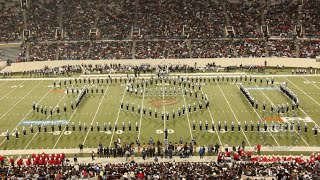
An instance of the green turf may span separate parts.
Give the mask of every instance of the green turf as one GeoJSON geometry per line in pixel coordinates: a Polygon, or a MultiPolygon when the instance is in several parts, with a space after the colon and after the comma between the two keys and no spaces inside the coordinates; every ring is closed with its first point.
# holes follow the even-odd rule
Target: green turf
{"type": "MultiPolygon", "coordinates": [[[[264,145],[297,146],[319,146],[320,138],[313,136],[313,122],[308,123],[308,133],[302,132],[300,136],[295,132],[274,132],[258,133],[255,126],[254,133],[250,129],[250,121],[256,123],[266,117],[276,117],[281,115],[269,113],[269,105],[291,102],[291,101],[278,90],[249,90],[253,97],[258,100],[260,106],[258,110],[251,107],[245,97],[240,93],[239,84],[228,82],[210,82],[203,83],[201,91],[198,92],[199,98],[181,95],[161,96],[163,95],[137,95],[126,92],[124,82],[98,84],[105,89],[105,94],[88,94],[75,111],[70,110],[70,103],[77,96],[63,93],[66,87],[52,88],[53,80],[25,80],[10,80],[0,81],[0,134],[8,130],[12,132],[17,126],[20,133],[19,140],[11,135],[9,141],[5,141],[5,135],[0,138],[0,149],[24,149],[47,148],[76,148],[80,143],[84,143],[84,147],[96,147],[100,142],[106,146],[113,146],[113,142],[118,138],[128,143],[135,142],[138,137],[141,143],[148,143],[150,136],[156,141],[164,139],[163,129],[167,128],[174,133],[169,133],[169,142],[174,143],[178,142],[181,136],[185,142],[190,142],[193,136],[196,140],[198,145],[208,145],[218,143],[238,146],[242,141],[246,141],[246,146],[253,146],[259,143],[264,145]],[[48,133],[38,132],[36,126],[34,135],[30,133],[29,126],[25,126],[27,130],[27,136],[22,136],[22,125],[18,125],[23,120],[66,120],[70,122],[70,130],[72,121],[76,126],[76,131],[65,135],[64,125],[62,134],[51,133],[51,128],[48,124],[48,133]],[[171,116],[172,110],[176,110],[183,105],[196,103],[201,99],[201,92],[208,95],[210,102],[210,108],[199,111],[186,114],[178,117],[177,113],[174,121],[171,116]],[[68,113],[55,114],[51,117],[42,115],[31,110],[33,101],[47,107],[59,105],[61,110],[65,102],[68,106],[68,113]],[[229,132],[205,131],[204,123],[208,121],[210,130],[212,120],[216,125],[221,122],[223,129],[225,120],[229,125],[229,132]],[[120,108],[121,99],[125,103],[134,103],[136,112],[138,105],[145,106],[147,110],[146,115],[131,112],[131,105],[129,111],[120,108]],[[126,132],[103,131],[103,123],[114,125],[117,121],[118,130],[122,130],[122,122],[126,123],[126,132]],[[161,101],[167,98],[175,99],[173,104],[164,106],[154,106],[153,101],[161,101]],[[94,131],[78,131],[78,122],[86,123],[88,127],[93,123],[94,131]],[[237,127],[239,121],[244,128],[245,120],[249,125],[248,132],[238,132],[237,127]],[[170,113],[170,120],[163,122],[161,118],[161,113],[164,109],[170,113]],[[149,117],[148,112],[149,107],[158,111],[158,118],[149,117]],[[233,120],[235,124],[235,132],[230,132],[230,125],[233,120]],[[262,111],[262,101],[266,102],[268,111],[262,111]],[[96,126],[97,121],[102,129],[97,133],[96,126]],[[128,124],[130,120],[132,127],[132,131],[128,132],[128,124]],[[135,127],[136,122],[140,127],[140,132],[136,132],[135,127]],[[199,121],[203,123],[203,131],[199,130],[199,121]],[[194,121],[197,125],[196,130],[191,129],[194,121]]],[[[279,88],[279,82],[286,81],[290,89],[297,94],[300,100],[300,109],[294,113],[283,114],[282,116],[310,117],[315,123],[320,124],[319,116],[320,96],[320,77],[288,77],[275,77],[276,85],[265,84],[265,76],[261,85],[259,79],[255,82],[242,82],[245,88],[270,87],[279,88]]],[[[166,85],[161,84],[148,86],[148,88],[172,87],[175,85],[167,83],[166,85]]],[[[80,84],[71,84],[75,87],[80,87],[80,84]]],[[[301,122],[303,128],[305,122],[301,122]]],[[[67,87],[71,87],[68,82],[67,87]]],[[[176,85],[177,90],[180,85],[176,85]]],[[[56,125],[55,130],[59,129],[56,125]]],[[[270,124],[271,120],[266,122],[270,124]]]]}

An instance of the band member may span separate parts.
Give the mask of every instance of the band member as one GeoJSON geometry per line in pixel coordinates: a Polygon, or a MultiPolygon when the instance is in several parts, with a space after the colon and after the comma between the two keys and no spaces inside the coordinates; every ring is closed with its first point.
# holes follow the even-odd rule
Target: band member
{"type": "Polygon", "coordinates": [[[226,120],[224,123],[224,128],[227,133],[228,130],[228,126],[226,120]]]}
{"type": "Polygon", "coordinates": [[[305,123],[305,128],[304,128],[306,133],[307,133],[308,127],[307,128],[307,123],[305,123]]]}
{"type": "Polygon", "coordinates": [[[254,130],[254,125],[252,121],[251,122],[251,132],[255,131],[254,130]]]}
{"type": "Polygon", "coordinates": [[[231,132],[235,132],[234,131],[235,126],[233,121],[232,120],[231,128],[231,132]]]}
{"type": "Polygon", "coordinates": [[[212,131],[215,131],[214,121],[212,121],[212,131]]]}

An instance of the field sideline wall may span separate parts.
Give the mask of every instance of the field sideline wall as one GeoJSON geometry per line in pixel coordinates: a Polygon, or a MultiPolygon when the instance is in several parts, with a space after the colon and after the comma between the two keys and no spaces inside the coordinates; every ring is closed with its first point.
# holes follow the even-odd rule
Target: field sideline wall
{"type": "Polygon", "coordinates": [[[132,60],[66,60],[44,61],[28,62],[14,63],[10,66],[8,66],[1,71],[9,71],[18,72],[43,68],[45,66],[52,67],[56,67],[65,65],[69,65],[92,64],[119,63],[123,64],[140,65],[144,63],[152,65],[163,64],[178,64],[185,65],[194,66],[195,62],[197,63],[197,66],[203,66],[209,63],[215,62],[217,66],[218,65],[225,67],[231,65],[235,65],[239,66],[240,64],[245,65],[264,65],[265,61],[267,61],[267,66],[275,66],[280,65],[278,66],[293,67],[301,67],[306,68],[311,67],[316,68],[320,68],[320,62],[316,62],[316,59],[302,58],[210,58],[206,59],[205,58],[201,59],[154,59],[132,60]]]}
{"type": "Polygon", "coordinates": [[[7,62],[5,61],[0,61],[0,70],[7,66],[7,62]]]}

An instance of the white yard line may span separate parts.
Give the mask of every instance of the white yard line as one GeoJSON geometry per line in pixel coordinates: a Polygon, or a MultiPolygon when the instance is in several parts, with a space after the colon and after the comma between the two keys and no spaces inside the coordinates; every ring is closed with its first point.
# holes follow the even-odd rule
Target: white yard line
{"type": "MultiPolygon", "coordinates": [[[[28,149],[27,148],[31,143],[36,136],[39,132],[40,131],[37,131],[28,143],[24,149],[28,149]]],[[[66,93],[60,100],[57,104],[53,109],[54,112],[56,108],[59,104],[60,104],[65,97],[66,96],[68,95],[66,93]]],[[[50,115],[48,115],[46,119],[47,120],[52,116],[50,115]]],[[[75,84],[75,81],[72,85],[72,88],[75,84]]]]}
{"type": "MultiPolygon", "coordinates": [[[[307,117],[311,117],[301,108],[301,105],[299,105],[299,110],[304,113],[307,117]]],[[[314,124],[318,127],[320,127],[316,122],[311,119],[314,124]]],[[[276,87],[280,90],[280,88],[278,86],[274,85],[276,87]]],[[[293,84],[293,83],[292,82],[292,84],[293,84]]]]}
{"type": "MultiPolygon", "coordinates": [[[[218,132],[217,131],[216,129],[215,131],[216,133],[219,141],[222,147],[222,145],[223,145],[218,132]]],[[[214,122],[214,121],[213,117],[211,113],[210,106],[208,107],[208,111],[212,121],[214,122]]],[[[203,92],[202,87],[201,89],[202,94],[203,92]]],[[[209,99],[207,96],[208,100],[209,100],[209,99]]]]}
{"type": "MultiPolygon", "coordinates": [[[[66,125],[61,132],[60,135],[57,140],[53,147],[54,150],[55,148],[58,143],[66,128],[66,125]]],[[[77,106],[74,111],[70,117],[67,123],[68,125],[69,123],[75,114],[78,108],[77,106]]]]}
{"type": "MultiPolygon", "coordinates": [[[[271,104],[271,105],[275,105],[274,104],[266,94],[260,89],[260,91],[268,100],[271,104]]],[[[303,137],[294,129],[294,130],[299,137],[302,138],[302,139],[308,147],[309,145],[303,137]]],[[[279,144],[273,136],[271,132],[270,131],[271,130],[267,130],[270,132],[271,135],[277,143],[279,147],[279,144]]],[[[257,88],[259,87],[257,86],[256,83],[253,82],[257,88]]],[[[261,119],[257,112],[256,112],[260,119],[261,119]]],[[[253,109],[256,111],[254,107],[253,109]]],[[[282,117],[282,114],[281,115],[282,117]]]]}
{"type": "MultiPolygon", "coordinates": [[[[139,126],[138,136],[138,140],[140,140],[140,136],[142,123],[141,124],[142,120],[142,111],[140,111],[140,115],[139,126]]],[[[143,94],[141,106],[141,108],[143,108],[145,95],[145,86],[144,84],[143,94]]]]}
{"type": "MultiPolygon", "coordinates": [[[[26,81],[22,81],[19,85],[11,90],[5,95],[0,99],[0,101],[6,97],[12,92],[18,88],[18,86],[19,86],[25,82],[26,81]]],[[[2,84],[5,84],[7,82],[9,82],[7,81],[4,83],[2,84]]],[[[1,86],[2,86],[2,85],[1,84],[1,86]]]]}
{"type": "MultiPolygon", "coordinates": [[[[99,110],[101,106],[106,94],[107,94],[110,84],[109,82],[109,86],[108,84],[106,91],[104,93],[102,98],[101,99],[96,111],[92,121],[90,125],[93,124],[97,116],[99,110]]],[[[90,132],[91,131],[87,131],[87,133],[82,144],[83,145],[84,145],[88,136],[90,132]]],[[[71,119],[70,117],[69,122],[71,119]]]]}
{"type": "Polygon", "coordinates": [[[312,100],[319,106],[320,106],[320,102],[319,104],[315,99],[310,96],[304,91],[296,85],[286,77],[283,77],[292,84],[304,94],[312,100]]]}
{"type": "Polygon", "coordinates": [[[302,78],[309,82],[318,89],[320,89],[320,87],[319,87],[311,81],[302,76],[302,78]]]}
{"type": "MultiPolygon", "coordinates": [[[[186,114],[188,122],[189,129],[191,137],[191,141],[193,138],[192,129],[191,128],[189,115],[189,111],[187,109],[186,114]]],[[[184,106],[187,107],[185,99],[185,96],[183,92],[182,93],[182,94],[184,102],[184,106]]],[[[181,82],[181,91],[183,89],[182,84],[181,82]]],[[[219,139],[220,141],[220,138],[219,139]]]]}
{"type": "Polygon", "coordinates": [[[21,98],[18,100],[20,101],[18,101],[8,110],[0,117],[0,120],[9,112],[21,101],[28,95],[36,88],[39,86],[42,81],[35,86],[26,94],[21,98]]]}
{"type": "Polygon", "coordinates": [[[9,81],[6,81],[1,84],[0,85],[1,86],[2,86],[8,82],[9,81]]]}
{"type": "MultiPolygon", "coordinates": [[[[25,117],[26,119],[27,117],[33,110],[31,109],[21,120],[13,130],[12,130],[10,134],[12,134],[17,127],[18,129],[18,127],[21,123],[24,119],[25,121],[25,117]]],[[[38,102],[39,103],[49,94],[54,87],[52,87],[38,102]]],[[[5,139],[1,142],[0,147],[5,141],[5,139]]]]}
{"type": "MultiPolygon", "coordinates": [[[[66,127],[67,126],[65,126],[60,134],[60,135],[53,147],[53,150],[55,148],[63,134],[64,130],[65,132],[66,127]]],[[[78,108],[77,106],[74,111],[68,121],[68,125],[69,123],[75,114],[78,108]]],[[[106,90],[104,94],[107,93],[108,89],[110,85],[110,83],[109,83],[106,90]]],[[[87,138],[89,132],[88,130],[86,137],[87,138]]],[[[110,74],[111,73],[107,74],[110,75],[110,74]]]]}
{"type": "MultiPolygon", "coordinates": [[[[231,106],[229,101],[227,99],[219,84],[216,82],[216,83],[218,86],[220,90],[228,105],[236,121],[239,123],[239,121],[234,112],[231,106]]],[[[249,145],[250,147],[251,145],[251,143],[249,141],[242,128],[241,129],[241,130],[249,145]]]]}
{"type": "MultiPolygon", "coordinates": [[[[129,80],[128,78],[127,82],[124,87],[124,92],[122,98],[120,102],[123,102],[124,96],[125,98],[126,91],[126,87],[129,80]]],[[[119,108],[115,123],[116,125],[118,121],[119,120],[119,116],[121,111],[121,107],[119,105],[119,108]]],[[[113,130],[109,145],[109,148],[111,148],[112,141],[114,136],[115,130],[113,130]]]]}
{"type": "MultiPolygon", "coordinates": [[[[285,77],[288,81],[296,87],[302,92],[307,95],[307,96],[315,101],[312,97],[308,96],[302,89],[295,85],[295,84],[285,77]]],[[[301,107],[300,105],[299,108],[307,117],[310,117],[301,107]]],[[[316,122],[312,120],[313,123],[319,128],[320,127],[316,122]]],[[[277,86],[276,87],[279,89],[277,86]]],[[[317,101],[316,102],[319,104],[317,101]]]]}

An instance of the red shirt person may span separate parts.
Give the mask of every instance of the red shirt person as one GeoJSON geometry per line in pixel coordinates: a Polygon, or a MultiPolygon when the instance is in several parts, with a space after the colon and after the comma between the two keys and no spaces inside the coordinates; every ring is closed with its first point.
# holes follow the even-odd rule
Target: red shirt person
{"type": "Polygon", "coordinates": [[[261,146],[259,143],[257,146],[257,152],[260,156],[261,146]]]}
{"type": "Polygon", "coordinates": [[[0,155],[0,165],[3,166],[4,164],[4,156],[0,155]]]}

